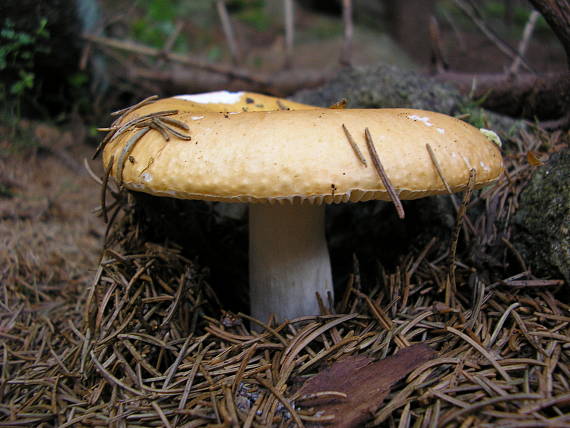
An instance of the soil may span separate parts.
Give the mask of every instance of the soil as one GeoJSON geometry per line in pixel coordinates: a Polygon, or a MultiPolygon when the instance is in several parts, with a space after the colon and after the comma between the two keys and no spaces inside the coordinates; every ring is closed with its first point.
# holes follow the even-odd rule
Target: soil
{"type": "MultiPolygon", "coordinates": [[[[93,149],[89,144],[79,143],[65,149],[60,149],[57,155],[38,146],[22,148],[18,153],[0,154],[0,186],[3,190],[0,200],[0,278],[19,278],[33,287],[38,283],[47,283],[49,289],[55,293],[61,288],[86,286],[91,281],[101,250],[104,227],[102,222],[93,212],[99,198],[99,185],[80,168],[84,158],[91,158],[93,149]],[[62,161],[62,152],[68,156],[62,161]]],[[[44,131],[57,137],[63,135],[58,129],[47,125],[30,123],[26,121],[25,125],[41,136],[44,131]]],[[[2,150],[14,149],[22,144],[6,137],[0,144],[2,150]]],[[[9,130],[3,129],[3,135],[10,135],[9,130]]],[[[92,167],[98,170],[98,161],[92,167]]],[[[41,141],[36,135],[34,142],[41,141]]]]}

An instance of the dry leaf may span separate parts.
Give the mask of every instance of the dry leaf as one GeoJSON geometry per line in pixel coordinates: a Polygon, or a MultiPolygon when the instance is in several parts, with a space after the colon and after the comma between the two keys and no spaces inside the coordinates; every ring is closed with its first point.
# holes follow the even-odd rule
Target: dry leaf
{"type": "Polygon", "coordinates": [[[541,159],[541,155],[537,152],[533,151],[528,151],[527,153],[527,157],[528,163],[532,166],[540,166],[544,165],[544,163],[541,159]]]}

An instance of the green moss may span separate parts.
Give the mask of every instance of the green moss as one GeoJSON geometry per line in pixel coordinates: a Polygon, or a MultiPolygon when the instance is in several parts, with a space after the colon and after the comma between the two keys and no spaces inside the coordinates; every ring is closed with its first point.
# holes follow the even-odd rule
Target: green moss
{"type": "Polygon", "coordinates": [[[520,206],[514,219],[516,235],[515,245],[531,265],[535,273],[542,274],[557,278],[563,277],[570,283],[570,153],[568,149],[553,156],[547,165],[537,169],[527,187],[521,195],[520,206]]]}

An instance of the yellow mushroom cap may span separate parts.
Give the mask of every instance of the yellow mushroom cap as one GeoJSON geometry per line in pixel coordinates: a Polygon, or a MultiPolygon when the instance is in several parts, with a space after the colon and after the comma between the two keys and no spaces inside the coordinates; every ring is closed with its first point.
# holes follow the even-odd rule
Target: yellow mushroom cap
{"type": "MultiPolygon", "coordinates": [[[[305,201],[318,204],[378,199],[389,200],[388,194],[372,165],[363,131],[368,128],[387,176],[401,199],[411,199],[448,192],[426,147],[430,145],[445,180],[454,192],[466,188],[470,169],[476,169],[476,187],[482,187],[497,180],[503,169],[502,157],[498,146],[489,140],[477,129],[455,118],[433,112],[410,109],[321,109],[300,104],[308,110],[227,112],[196,111],[195,106],[184,110],[181,98],[171,98],[138,108],[127,119],[162,110],[178,109],[178,113],[170,117],[188,124],[190,141],[172,137],[168,142],[158,130],[150,130],[129,149],[129,157],[120,168],[116,160],[124,156],[125,145],[139,129],[134,127],[106,145],[103,158],[106,166],[114,156],[113,176],[127,188],[152,194],[179,198],[239,202],[299,203],[305,201]],[[367,166],[357,157],[343,129],[344,124],[367,161],[367,166]]],[[[217,108],[226,103],[213,102],[217,108]]]]}
{"type": "Polygon", "coordinates": [[[135,110],[135,112],[128,115],[124,118],[123,122],[136,116],[140,116],[158,111],[177,110],[183,111],[206,112],[243,112],[260,111],[283,110],[300,110],[315,109],[317,107],[267,95],[244,91],[235,92],[223,91],[215,91],[206,93],[175,96],[158,100],[152,103],[147,104],[135,110]]]}

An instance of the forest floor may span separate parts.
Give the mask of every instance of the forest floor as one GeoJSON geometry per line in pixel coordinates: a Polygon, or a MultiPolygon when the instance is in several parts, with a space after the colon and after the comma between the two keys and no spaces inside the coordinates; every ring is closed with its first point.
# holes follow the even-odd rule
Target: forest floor
{"type": "MultiPolygon", "coordinates": [[[[334,313],[307,317],[273,326],[261,325],[261,334],[248,327],[256,323],[247,314],[226,312],[208,283],[205,269],[182,256],[179,249],[167,243],[137,242],[139,230],[125,197],[121,198],[122,213],[105,241],[106,227],[93,211],[101,202],[101,186],[83,170],[83,161],[92,157],[93,147],[84,143],[70,144],[72,131],[26,121],[18,123],[36,143],[16,152],[12,140],[2,140],[0,217],[0,336],[3,340],[0,417],[2,425],[87,426],[91,425],[186,426],[312,426],[333,423],[337,426],[357,426],[367,419],[381,426],[568,426],[568,329],[570,304],[561,289],[562,281],[542,281],[523,270],[526,262],[519,260],[521,272],[507,278],[501,261],[513,258],[512,249],[498,239],[502,232],[486,226],[491,206],[498,220],[512,217],[521,191],[532,170],[527,161],[526,149],[560,146],[559,134],[556,140],[541,132],[524,135],[518,142],[519,150],[506,154],[506,167],[510,174],[474,198],[473,230],[462,233],[481,250],[494,247],[494,254],[476,253],[480,260],[495,260],[479,270],[464,250],[457,253],[456,289],[447,278],[449,242],[433,241],[402,256],[396,270],[382,273],[377,285],[362,285],[356,270],[339,297],[334,313]],[[482,278],[502,278],[490,284],[482,278]]],[[[88,161],[96,176],[102,176],[98,162],[88,161]]]]}
{"type": "MultiPolygon", "coordinates": [[[[101,202],[101,188],[82,166],[85,158],[97,176],[101,176],[100,161],[90,161],[94,148],[70,128],[23,120],[15,125],[28,143],[22,143],[10,127],[0,128],[0,336],[1,340],[0,425],[66,424],[167,426],[176,424],[234,426],[252,423],[331,422],[330,415],[313,409],[288,408],[284,403],[307,400],[308,392],[298,388],[305,380],[345,357],[366,355],[381,358],[400,353],[411,344],[423,342],[439,353],[421,357],[405,370],[394,368],[394,380],[370,378],[378,383],[346,386],[356,395],[358,388],[385,389],[385,406],[370,410],[375,425],[398,426],[439,426],[444,422],[456,426],[567,426],[570,374],[568,367],[568,305],[555,288],[510,288],[520,277],[507,279],[486,289],[470,279],[473,270],[468,261],[459,260],[457,296],[443,303],[445,270],[447,241],[402,256],[401,269],[383,274],[384,289],[373,288],[367,296],[360,290],[356,273],[337,307],[338,313],[273,327],[262,335],[247,330],[248,316],[223,313],[202,275],[172,247],[142,246],[139,252],[123,253],[119,244],[102,253],[107,227],[94,212],[101,202]],[[397,381],[421,364],[422,370],[410,373],[406,383],[397,381]]],[[[519,187],[529,176],[517,180],[517,173],[530,170],[523,152],[509,156],[508,168],[519,187]]],[[[484,197],[507,204],[517,198],[504,180],[484,197]]],[[[497,71],[497,62],[483,67],[476,51],[493,47],[479,38],[475,48],[465,47],[478,71],[497,71]]],[[[348,398],[333,389],[329,398],[348,398]]],[[[545,136],[529,135],[532,142],[545,136]]]]}
{"type": "MultiPolygon", "coordinates": [[[[3,128],[3,139],[0,143],[3,153],[0,157],[0,187],[2,191],[0,198],[0,251],[1,281],[6,283],[17,278],[19,283],[33,292],[38,283],[42,283],[54,292],[63,287],[86,287],[91,280],[100,254],[104,229],[103,222],[92,212],[98,204],[100,188],[83,168],[83,159],[91,159],[93,147],[87,143],[73,144],[63,147],[54,141],[69,141],[70,133],[47,124],[23,121],[17,126],[23,126],[34,140],[32,146],[10,140],[11,130],[3,128]]],[[[93,168],[98,169],[99,162],[93,162],[93,168]]]]}

